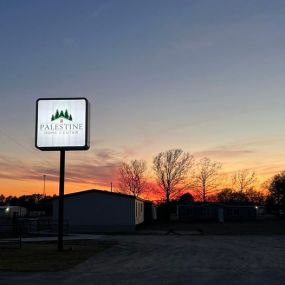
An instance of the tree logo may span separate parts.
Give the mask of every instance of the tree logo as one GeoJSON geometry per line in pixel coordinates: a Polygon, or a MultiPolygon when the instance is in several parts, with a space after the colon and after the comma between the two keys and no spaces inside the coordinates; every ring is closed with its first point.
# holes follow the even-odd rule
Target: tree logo
{"type": "Polygon", "coordinates": [[[41,123],[40,126],[40,131],[41,131],[46,135],[76,135],[80,132],[84,131],[84,124],[80,122],[77,122],[77,115],[74,119],[72,113],[71,115],[71,110],[64,106],[62,107],[53,108],[55,109],[47,114],[49,118],[47,123],[41,123]]]}
{"type": "Polygon", "coordinates": [[[73,120],[71,113],[70,115],[68,111],[66,108],[65,113],[63,110],[59,111],[58,108],[55,113],[56,114],[52,114],[51,119],[51,121],[54,121],[58,119],[61,119],[61,122],[63,122],[62,118],[63,119],[65,119],[71,121],[73,120]]]}

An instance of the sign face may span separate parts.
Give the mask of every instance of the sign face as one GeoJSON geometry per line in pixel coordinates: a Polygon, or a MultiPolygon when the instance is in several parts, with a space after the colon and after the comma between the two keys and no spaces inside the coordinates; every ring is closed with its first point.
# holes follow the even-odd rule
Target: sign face
{"type": "Polygon", "coordinates": [[[89,104],[86,98],[43,98],[37,100],[36,109],[36,136],[35,147],[41,150],[85,150],[89,149],[89,104]]]}

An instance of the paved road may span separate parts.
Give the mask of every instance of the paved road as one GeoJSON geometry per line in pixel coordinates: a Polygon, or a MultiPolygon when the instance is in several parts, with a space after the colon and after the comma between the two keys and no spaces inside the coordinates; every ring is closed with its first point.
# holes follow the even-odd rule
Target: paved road
{"type": "Polygon", "coordinates": [[[119,244],[93,257],[87,261],[68,271],[55,273],[0,273],[0,284],[43,285],[49,284],[53,285],[62,284],[140,284],[267,284],[285,284],[285,236],[174,236],[109,236],[105,239],[119,240],[119,244]]]}

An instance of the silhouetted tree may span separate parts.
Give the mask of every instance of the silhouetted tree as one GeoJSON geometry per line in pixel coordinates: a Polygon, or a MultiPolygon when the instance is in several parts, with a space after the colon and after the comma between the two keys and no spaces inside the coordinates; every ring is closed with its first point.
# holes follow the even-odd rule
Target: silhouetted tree
{"type": "Polygon", "coordinates": [[[269,193],[269,196],[273,204],[277,206],[280,210],[281,209],[285,210],[285,171],[282,172],[274,176],[272,179],[268,189],[269,193]]]}
{"type": "Polygon", "coordinates": [[[69,119],[69,114],[67,109],[66,108],[64,115],[65,119],[69,119]]]}
{"type": "Polygon", "coordinates": [[[245,204],[260,205],[264,205],[266,200],[266,197],[262,192],[254,190],[255,189],[250,189],[245,192],[237,191],[233,191],[235,190],[227,188],[220,191],[217,195],[217,199],[219,202],[226,203],[245,204]]]}
{"type": "Polygon", "coordinates": [[[266,197],[265,203],[266,209],[268,213],[275,213],[275,215],[278,211],[278,207],[275,203],[273,198],[270,195],[266,197]]]}
{"type": "Polygon", "coordinates": [[[257,191],[252,188],[249,188],[245,193],[247,197],[250,202],[251,203],[257,205],[264,205],[266,200],[266,197],[261,191],[257,191]]]}
{"type": "Polygon", "coordinates": [[[68,119],[71,121],[72,121],[72,115],[70,114],[68,119]]]}
{"type": "Polygon", "coordinates": [[[15,196],[10,196],[12,195],[8,196],[5,198],[5,204],[8,205],[17,205],[18,198],[15,196]]]}
{"type": "Polygon", "coordinates": [[[178,204],[189,204],[194,202],[194,200],[193,196],[189,193],[184,193],[186,194],[181,195],[179,199],[178,200],[178,204]]]}
{"type": "Polygon", "coordinates": [[[5,204],[5,196],[1,194],[0,197],[0,204],[1,206],[5,204]]]}
{"type": "Polygon", "coordinates": [[[31,195],[23,195],[18,197],[14,196],[9,196],[5,198],[4,195],[1,199],[2,199],[4,205],[17,206],[21,206],[27,208],[29,212],[34,210],[41,211],[45,211],[46,215],[51,215],[52,213],[52,201],[53,197],[40,194],[33,194],[31,195]]]}
{"type": "Polygon", "coordinates": [[[233,190],[229,188],[226,188],[217,193],[217,198],[218,202],[227,203],[230,201],[231,201],[232,197],[233,190]]]}
{"type": "Polygon", "coordinates": [[[153,162],[153,168],[156,178],[158,184],[163,191],[165,195],[165,200],[168,205],[170,200],[176,197],[183,190],[189,187],[188,176],[189,171],[192,166],[193,162],[193,156],[188,153],[183,152],[181,149],[172,149],[158,154],[154,157],[153,162]]]}
{"type": "Polygon", "coordinates": [[[64,117],[64,113],[63,110],[61,110],[59,116],[60,117],[64,117]]]}
{"type": "Polygon", "coordinates": [[[232,179],[233,188],[238,191],[243,192],[244,192],[253,187],[254,184],[257,180],[255,172],[247,169],[242,169],[233,174],[232,179]]]}
{"type": "Polygon", "coordinates": [[[133,160],[128,163],[123,162],[121,166],[119,169],[119,187],[121,191],[127,192],[137,197],[145,190],[146,182],[145,174],[146,172],[146,165],[145,161],[141,160],[133,160]]]}
{"type": "Polygon", "coordinates": [[[205,157],[200,160],[196,165],[196,167],[194,177],[194,186],[195,188],[199,193],[204,203],[206,200],[207,194],[211,193],[212,191],[216,189],[217,184],[216,182],[218,177],[219,171],[220,170],[222,165],[219,162],[215,161],[211,161],[209,158],[205,157]]]}
{"type": "Polygon", "coordinates": [[[249,202],[249,200],[246,194],[247,193],[245,193],[238,191],[234,191],[233,189],[227,188],[225,189],[224,189],[217,194],[217,198],[218,202],[224,203],[235,204],[248,204],[249,202]]]}

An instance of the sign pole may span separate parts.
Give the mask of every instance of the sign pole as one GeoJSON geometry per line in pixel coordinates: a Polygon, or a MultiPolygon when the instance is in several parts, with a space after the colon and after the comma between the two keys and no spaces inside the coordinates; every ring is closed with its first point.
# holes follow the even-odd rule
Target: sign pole
{"type": "Polygon", "coordinates": [[[63,249],[63,237],[64,217],[64,186],[65,166],[65,150],[60,150],[60,173],[59,190],[58,209],[58,251],[62,251],[63,249]]]}
{"type": "MultiPolygon", "coordinates": [[[[75,98],[38,98],[36,104],[36,117],[35,140],[35,147],[43,151],[60,151],[60,157],[59,189],[58,204],[58,251],[62,251],[64,247],[63,241],[64,231],[64,218],[68,219],[68,216],[64,215],[64,191],[65,169],[65,151],[80,150],[88,150],[90,146],[89,134],[90,122],[89,114],[90,106],[88,100],[82,97],[75,98]]],[[[45,181],[46,175],[44,175],[44,195],[45,193],[45,181]]]]}

